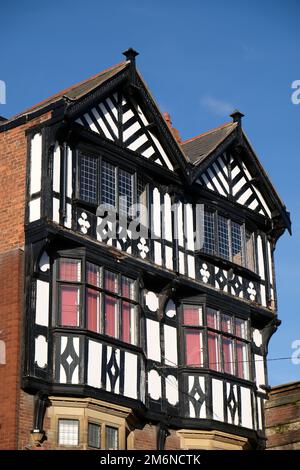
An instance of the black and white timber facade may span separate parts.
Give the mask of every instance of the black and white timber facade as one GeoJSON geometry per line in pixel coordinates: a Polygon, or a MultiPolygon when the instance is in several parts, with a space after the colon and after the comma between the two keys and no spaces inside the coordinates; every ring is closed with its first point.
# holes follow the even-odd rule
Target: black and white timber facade
{"type": "MultiPolygon", "coordinates": [[[[26,215],[25,276],[26,291],[23,389],[40,396],[89,397],[129,408],[144,422],[160,423],[171,429],[219,430],[248,438],[253,448],[264,447],[264,425],[263,406],[268,390],[266,359],[269,339],[278,326],[273,253],[277,240],[290,225],[289,215],[266,174],[242,129],[242,113],[234,112],[230,123],[181,144],[177,142],[135,66],[135,51],[128,50],[125,61],[47,103],[53,117],[28,132],[26,215]],[[140,236],[133,236],[130,223],[123,225],[122,216],[132,204],[142,203],[148,210],[140,214],[140,236]],[[109,204],[115,208],[117,219],[115,234],[109,236],[113,223],[97,210],[99,204],[109,204]],[[196,243],[200,229],[202,243],[196,243]]],[[[37,416],[37,428],[43,427],[37,416]]]]}

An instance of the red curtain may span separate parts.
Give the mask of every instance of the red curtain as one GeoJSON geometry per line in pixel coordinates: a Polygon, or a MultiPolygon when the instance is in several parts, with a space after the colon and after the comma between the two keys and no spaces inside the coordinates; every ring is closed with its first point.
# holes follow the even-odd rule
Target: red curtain
{"type": "Polygon", "coordinates": [[[221,328],[223,332],[231,333],[231,319],[230,317],[226,315],[222,315],[221,318],[221,328]]]}
{"type": "Polygon", "coordinates": [[[184,325],[189,325],[198,326],[202,324],[201,317],[201,310],[200,312],[198,311],[202,308],[200,307],[186,306],[185,305],[183,314],[184,318],[184,325]]]}
{"type": "Polygon", "coordinates": [[[117,300],[114,298],[109,296],[105,296],[105,333],[110,336],[117,337],[118,337],[117,320],[116,316],[117,300]]]}
{"type": "Polygon", "coordinates": [[[92,331],[99,332],[100,332],[100,294],[92,289],[87,289],[87,328],[92,331]]]}
{"type": "Polygon", "coordinates": [[[107,271],[105,271],[105,289],[106,289],[112,292],[117,292],[117,275],[114,273],[107,271]]]}
{"type": "Polygon", "coordinates": [[[200,331],[196,330],[188,330],[185,332],[186,352],[186,365],[192,365],[200,367],[203,364],[201,348],[202,350],[202,336],[200,331]]]}
{"type": "Polygon", "coordinates": [[[123,301],[122,304],[122,340],[129,343],[131,342],[130,331],[131,333],[131,309],[133,308],[130,303],[123,301]]]}
{"type": "Polygon", "coordinates": [[[245,338],[246,328],[246,323],[244,320],[236,318],[235,321],[235,332],[236,336],[243,338],[245,338]]]}
{"type": "Polygon", "coordinates": [[[98,266],[91,263],[87,263],[87,282],[92,285],[99,287],[100,287],[100,269],[98,266]]]}
{"type": "Polygon", "coordinates": [[[131,294],[132,280],[126,277],[122,277],[122,294],[123,296],[128,298],[132,298],[131,294]]]}
{"type": "Polygon", "coordinates": [[[209,308],[207,308],[207,326],[214,329],[218,329],[217,320],[217,311],[213,309],[209,308]]]}
{"type": "Polygon", "coordinates": [[[228,373],[229,374],[234,374],[234,369],[233,356],[232,351],[233,353],[233,344],[231,339],[223,337],[222,340],[223,351],[224,363],[224,372],[228,373]]]}
{"type": "Polygon", "coordinates": [[[209,368],[215,370],[219,371],[220,369],[220,362],[219,345],[218,338],[216,334],[211,332],[208,332],[208,350],[209,368]]]}
{"type": "Polygon", "coordinates": [[[248,358],[246,353],[245,355],[244,353],[244,349],[245,351],[246,345],[240,341],[236,341],[236,345],[237,365],[237,373],[238,377],[247,379],[248,378],[248,374],[249,364],[246,362],[248,358]]]}
{"type": "Polygon", "coordinates": [[[62,258],[60,259],[59,268],[59,277],[61,280],[76,281],[80,281],[80,261],[71,259],[66,259],[62,258]]]}
{"type": "Polygon", "coordinates": [[[69,286],[65,285],[60,287],[62,288],[60,292],[61,296],[60,302],[61,308],[61,324],[64,326],[78,326],[79,318],[79,288],[74,286],[69,286]]]}

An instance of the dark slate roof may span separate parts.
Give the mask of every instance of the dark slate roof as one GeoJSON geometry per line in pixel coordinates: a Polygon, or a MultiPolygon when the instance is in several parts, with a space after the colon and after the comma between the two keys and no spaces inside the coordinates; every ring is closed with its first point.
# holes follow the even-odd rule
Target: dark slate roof
{"type": "Polygon", "coordinates": [[[216,149],[237,126],[237,123],[230,122],[219,127],[208,131],[204,133],[190,139],[182,143],[181,147],[183,151],[190,161],[190,162],[197,165],[203,161],[212,151],[216,149]]]}
{"type": "Polygon", "coordinates": [[[115,75],[119,72],[125,69],[129,63],[128,61],[126,62],[122,62],[100,73],[95,76],[72,87],[66,92],[64,94],[68,99],[72,100],[76,100],[80,98],[84,95],[88,93],[115,75]]]}
{"type": "Polygon", "coordinates": [[[58,101],[63,98],[65,98],[68,100],[74,101],[80,98],[94,89],[127,67],[129,63],[128,61],[124,61],[107,69],[74,85],[55,94],[43,101],[10,118],[9,121],[12,121],[20,117],[37,111],[58,101]]]}

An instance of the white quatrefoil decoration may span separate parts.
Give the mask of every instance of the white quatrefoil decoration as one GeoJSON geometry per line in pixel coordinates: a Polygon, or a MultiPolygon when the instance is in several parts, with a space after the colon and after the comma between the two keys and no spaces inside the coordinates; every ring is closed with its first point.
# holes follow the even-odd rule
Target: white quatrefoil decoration
{"type": "Polygon", "coordinates": [[[148,246],[147,246],[145,238],[141,237],[140,240],[140,241],[137,246],[138,250],[139,248],[140,256],[144,259],[145,259],[149,250],[148,246]]]}
{"type": "Polygon", "coordinates": [[[83,213],[82,211],[81,216],[78,220],[78,223],[80,227],[80,229],[83,234],[87,234],[88,230],[90,227],[91,226],[88,220],[87,219],[87,215],[84,211],[83,213]]]}
{"type": "Polygon", "coordinates": [[[208,271],[208,267],[206,263],[203,263],[201,269],[200,268],[200,273],[202,277],[202,281],[205,283],[207,283],[209,279],[210,275],[210,272],[208,271]]]}
{"type": "Polygon", "coordinates": [[[249,282],[249,287],[247,289],[248,294],[249,292],[250,300],[254,301],[256,297],[257,292],[256,291],[254,287],[254,286],[253,282],[249,282]]]}

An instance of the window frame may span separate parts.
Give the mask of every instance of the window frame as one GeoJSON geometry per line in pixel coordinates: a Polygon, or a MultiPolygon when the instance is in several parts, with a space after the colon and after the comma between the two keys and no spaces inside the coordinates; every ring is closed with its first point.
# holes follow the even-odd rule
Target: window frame
{"type": "Polygon", "coordinates": [[[101,450],[102,448],[102,423],[88,418],[87,423],[87,446],[92,449],[101,450]],[[91,425],[98,426],[100,431],[99,447],[95,446],[90,444],[89,437],[89,426],[91,425]]]}
{"type": "Polygon", "coordinates": [[[212,304],[201,301],[196,301],[192,302],[188,300],[183,300],[180,309],[182,333],[182,357],[184,367],[196,369],[206,370],[240,380],[250,381],[253,382],[252,360],[251,352],[250,323],[249,319],[237,314],[231,314],[228,308],[218,308],[212,304]],[[188,364],[188,360],[186,354],[186,332],[190,330],[197,330],[202,332],[203,343],[202,344],[202,366],[198,365],[188,364]],[[215,369],[210,367],[209,358],[209,348],[208,337],[209,333],[216,334],[218,343],[218,355],[220,362],[220,367],[215,369]],[[184,307],[195,307],[202,308],[202,324],[197,325],[187,324],[184,323],[184,307]],[[238,375],[238,355],[236,345],[239,342],[246,345],[247,357],[247,372],[243,378],[238,375]],[[227,372],[224,360],[224,352],[223,341],[227,338],[232,341],[233,369],[233,373],[227,372]],[[217,312],[217,327],[209,326],[207,320],[207,314],[209,308],[217,312]],[[246,332],[245,337],[237,335],[235,323],[236,319],[245,322],[246,328],[246,332]],[[222,330],[222,316],[229,317],[231,320],[229,332],[222,330]]]}
{"type": "MultiPolygon", "coordinates": [[[[145,188],[146,193],[145,200],[146,198],[147,207],[149,207],[149,185],[145,178],[138,174],[137,170],[134,168],[130,168],[123,164],[119,165],[119,163],[112,158],[106,156],[103,152],[98,154],[94,152],[79,149],[77,153],[77,177],[76,200],[81,204],[95,210],[102,202],[102,161],[114,167],[115,175],[115,204],[114,206],[117,214],[124,216],[123,210],[120,214],[119,188],[120,172],[123,171],[131,175],[131,200],[132,198],[131,205],[139,204],[139,183],[142,182],[145,188]],[[83,197],[81,192],[82,184],[82,171],[81,158],[83,157],[94,158],[96,161],[97,174],[96,183],[96,201],[92,202],[87,200],[83,197]]],[[[132,214],[128,213],[126,217],[130,220],[132,218],[132,214]]]]}
{"type": "Polygon", "coordinates": [[[59,256],[55,259],[54,274],[54,278],[53,282],[55,283],[56,307],[56,311],[55,326],[63,328],[78,328],[82,325],[83,315],[83,299],[84,299],[82,286],[84,273],[83,272],[83,265],[84,261],[82,257],[74,255],[75,256],[64,255],[66,256],[59,256]],[[79,290],[78,320],[78,325],[74,326],[70,325],[62,325],[62,316],[61,291],[64,286],[77,287],[79,290]],[[74,280],[62,279],[60,276],[60,259],[71,260],[76,260],[80,262],[80,280],[74,280]]]}
{"type": "Polygon", "coordinates": [[[115,423],[112,423],[108,421],[104,421],[88,416],[86,424],[86,444],[88,449],[95,450],[112,450],[107,448],[107,428],[111,428],[117,430],[117,448],[113,450],[119,450],[120,448],[120,426],[115,423]],[[89,424],[98,426],[100,429],[100,447],[96,447],[90,444],[89,439],[89,424]]]}
{"type": "Polygon", "coordinates": [[[80,420],[78,417],[68,416],[59,416],[57,420],[57,445],[60,447],[74,448],[78,448],[80,445],[80,431],[81,433],[80,424],[80,420]],[[70,444],[60,443],[60,423],[63,421],[74,421],[78,424],[77,431],[77,444],[70,444]]]}
{"type": "Polygon", "coordinates": [[[105,436],[104,434],[105,442],[105,450],[119,450],[120,445],[119,444],[119,428],[113,425],[106,423],[104,424],[105,432],[105,436]],[[117,433],[117,448],[115,449],[107,448],[107,428],[114,429],[117,433]]]}
{"type": "Polygon", "coordinates": [[[209,206],[205,206],[204,210],[203,225],[203,247],[198,251],[208,256],[214,256],[220,259],[246,269],[254,273],[257,273],[257,249],[255,239],[255,230],[250,229],[244,220],[238,219],[237,217],[230,215],[224,211],[209,206]],[[228,257],[223,256],[220,252],[219,225],[221,217],[227,221],[228,245],[228,257]],[[239,263],[234,260],[233,249],[233,224],[240,225],[241,255],[241,262],[239,263]],[[213,250],[206,248],[205,245],[206,241],[205,236],[205,227],[206,215],[208,213],[212,214],[213,233],[208,242],[209,245],[213,239],[213,250]],[[251,234],[251,248],[253,258],[251,262],[249,259],[249,255],[250,249],[248,249],[247,240],[247,233],[251,234]]]}
{"type": "Polygon", "coordinates": [[[141,340],[139,332],[140,330],[140,306],[138,284],[138,276],[134,277],[131,273],[123,272],[112,268],[103,264],[98,264],[96,260],[93,260],[86,256],[79,255],[75,253],[59,253],[55,260],[53,274],[53,279],[54,287],[53,292],[54,296],[53,299],[55,307],[53,319],[54,327],[70,329],[83,329],[90,333],[104,336],[121,342],[126,345],[139,347],[141,340]],[[61,290],[63,286],[74,286],[79,289],[78,325],[63,325],[61,319],[62,319],[61,290]],[[117,303],[118,333],[116,336],[108,335],[105,330],[105,306],[104,304],[105,296],[109,296],[115,299],[117,303]],[[99,331],[88,328],[88,293],[90,290],[100,296],[100,306],[99,331]],[[80,260],[81,272],[81,277],[79,281],[72,281],[60,279],[60,271],[61,261],[66,260],[80,260]],[[130,306],[129,319],[129,326],[130,342],[124,341],[123,328],[123,302],[130,306]],[[97,286],[88,281],[88,264],[96,265],[99,268],[100,284],[97,286]],[[105,272],[110,272],[116,275],[117,283],[117,292],[113,292],[105,287],[105,272]],[[129,298],[123,290],[123,279],[129,279],[132,283],[130,289],[129,298]],[[131,309],[134,308],[133,314],[131,309]],[[131,314],[133,317],[133,324],[132,319],[131,314]]]}

